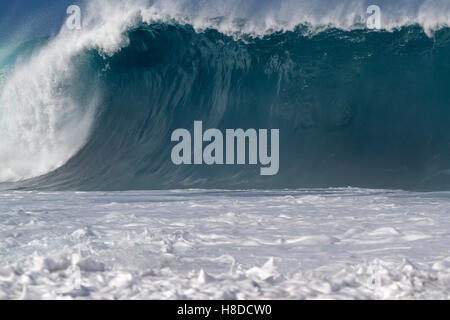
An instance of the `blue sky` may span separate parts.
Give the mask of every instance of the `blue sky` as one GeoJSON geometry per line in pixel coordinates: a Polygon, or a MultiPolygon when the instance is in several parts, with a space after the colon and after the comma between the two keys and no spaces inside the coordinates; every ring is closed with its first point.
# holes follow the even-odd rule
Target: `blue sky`
{"type": "Polygon", "coordinates": [[[17,37],[26,38],[49,35],[58,31],[64,20],[66,8],[70,5],[79,3],[81,1],[67,0],[11,0],[7,1],[0,1],[0,44],[9,39],[17,37]]]}

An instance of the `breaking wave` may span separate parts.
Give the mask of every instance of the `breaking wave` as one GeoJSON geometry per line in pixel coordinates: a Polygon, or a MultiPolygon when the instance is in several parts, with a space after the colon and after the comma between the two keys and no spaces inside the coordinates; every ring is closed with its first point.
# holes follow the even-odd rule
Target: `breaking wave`
{"type": "Polygon", "coordinates": [[[364,27],[367,5],[366,1],[257,1],[120,1],[87,1],[82,31],[76,32],[63,28],[57,36],[25,43],[2,64],[0,74],[0,188],[92,189],[115,190],[193,187],[224,188],[283,188],[345,186],[395,188],[450,189],[450,27],[450,4],[446,1],[397,1],[393,4],[382,4],[382,29],[373,31],[364,27]],[[280,128],[280,170],[277,176],[261,177],[254,166],[210,167],[206,166],[176,167],[170,160],[170,134],[177,128],[192,128],[193,120],[203,120],[204,127],[227,128],[280,128]]]}

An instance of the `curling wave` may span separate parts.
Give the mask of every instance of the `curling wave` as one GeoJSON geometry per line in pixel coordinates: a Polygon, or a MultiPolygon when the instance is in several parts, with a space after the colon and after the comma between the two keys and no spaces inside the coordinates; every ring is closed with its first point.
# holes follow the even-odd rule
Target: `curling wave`
{"type": "Polygon", "coordinates": [[[0,179],[2,188],[112,190],[196,187],[223,188],[282,188],[348,186],[396,188],[450,189],[450,90],[450,35],[448,5],[433,13],[439,1],[423,1],[397,22],[384,15],[384,30],[370,31],[358,24],[364,16],[364,1],[349,1],[337,12],[317,4],[308,11],[306,2],[283,1],[281,5],[263,3],[258,19],[251,15],[251,2],[220,6],[205,5],[200,11],[193,1],[120,2],[90,1],[83,32],[76,33],[64,30],[55,38],[30,44],[25,52],[16,53],[15,63],[2,71],[0,89],[0,179]],[[206,166],[176,167],[170,160],[170,135],[176,128],[192,128],[193,120],[203,120],[204,127],[224,128],[280,128],[280,171],[276,177],[261,177],[253,166],[210,167],[206,166]],[[294,11],[293,6],[302,6],[304,10],[294,11]],[[435,14],[434,25],[428,18],[435,14]],[[219,11],[224,14],[211,20],[219,11]],[[238,4],[243,8],[237,15],[238,4]]]}

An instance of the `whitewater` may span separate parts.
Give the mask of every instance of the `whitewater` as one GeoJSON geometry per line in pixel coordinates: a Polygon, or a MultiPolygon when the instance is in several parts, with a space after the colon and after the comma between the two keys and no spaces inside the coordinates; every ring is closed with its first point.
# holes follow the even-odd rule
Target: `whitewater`
{"type": "Polygon", "coordinates": [[[255,191],[190,190],[123,192],[9,192],[0,194],[0,298],[5,299],[448,299],[450,295],[450,192],[424,193],[343,188],[285,191],[277,190],[255,191]]]}

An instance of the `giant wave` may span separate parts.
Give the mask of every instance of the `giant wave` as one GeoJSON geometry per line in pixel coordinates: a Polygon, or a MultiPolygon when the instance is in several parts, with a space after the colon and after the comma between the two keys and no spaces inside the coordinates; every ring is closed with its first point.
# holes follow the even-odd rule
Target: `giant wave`
{"type": "Polygon", "coordinates": [[[231,7],[209,6],[195,15],[185,10],[196,11],[192,1],[120,2],[91,1],[84,30],[78,33],[62,30],[57,37],[31,42],[14,53],[0,74],[0,181],[3,189],[112,190],[183,188],[285,188],[347,186],[414,189],[450,189],[450,183],[450,39],[448,5],[440,10],[423,0],[415,14],[395,20],[385,16],[384,30],[372,31],[361,27],[356,16],[365,7],[362,1],[347,2],[337,11],[309,8],[309,15],[294,14],[289,1],[275,10],[271,4],[257,19],[248,16],[240,20],[231,7]],[[255,166],[234,166],[222,168],[204,166],[176,167],[170,160],[170,135],[176,128],[191,128],[194,120],[202,120],[206,128],[280,128],[280,171],[276,177],[260,177],[255,166]],[[215,19],[213,10],[225,13],[215,19]]]}

